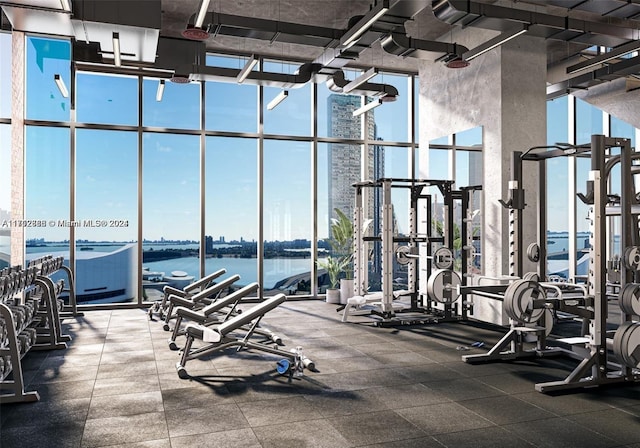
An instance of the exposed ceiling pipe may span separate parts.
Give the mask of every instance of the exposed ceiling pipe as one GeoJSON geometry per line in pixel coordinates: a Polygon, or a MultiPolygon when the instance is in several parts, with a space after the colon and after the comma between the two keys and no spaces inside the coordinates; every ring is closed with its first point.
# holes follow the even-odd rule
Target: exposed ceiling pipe
{"type": "MultiPolygon", "coordinates": [[[[398,91],[394,86],[386,84],[371,83],[365,82],[350,90],[348,93],[354,95],[376,96],[381,98],[384,102],[395,101],[398,95],[398,91]]],[[[327,81],[326,86],[332,91],[338,93],[345,93],[344,88],[351,82],[345,78],[344,72],[340,70],[335,72],[327,81]]]]}
{"type": "Polygon", "coordinates": [[[472,26],[504,32],[509,30],[516,24],[529,24],[528,35],[554,40],[569,41],[591,45],[598,45],[610,47],[618,46],[638,38],[638,31],[637,22],[628,20],[618,20],[615,24],[604,22],[597,22],[582,20],[564,16],[559,16],[527,10],[517,9],[476,2],[468,0],[432,0],[432,6],[435,17],[451,25],[472,26]]]}
{"type": "Polygon", "coordinates": [[[554,99],[565,95],[573,90],[584,90],[596,85],[636,73],[640,70],[640,56],[636,56],[608,66],[560,82],[547,87],[547,99],[554,99]]]}
{"type": "Polygon", "coordinates": [[[415,39],[405,35],[397,33],[392,33],[381,40],[381,45],[384,51],[397,56],[424,59],[432,59],[436,57],[440,60],[447,62],[461,59],[463,54],[469,50],[464,46],[454,43],[448,43],[444,42],[415,39]]]}

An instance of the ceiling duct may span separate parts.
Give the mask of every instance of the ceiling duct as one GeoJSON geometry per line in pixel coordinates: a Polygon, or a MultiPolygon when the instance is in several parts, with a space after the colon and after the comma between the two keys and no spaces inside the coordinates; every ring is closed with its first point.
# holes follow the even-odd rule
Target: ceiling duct
{"type": "MultiPolygon", "coordinates": [[[[392,85],[365,82],[350,90],[347,94],[354,95],[363,95],[375,97],[379,97],[382,101],[386,102],[395,101],[398,95],[398,90],[392,85]]],[[[327,87],[332,91],[338,93],[345,93],[344,88],[351,82],[345,78],[344,72],[340,70],[335,72],[327,81],[327,87]]]]}
{"type": "Polygon", "coordinates": [[[517,9],[476,2],[468,0],[432,0],[433,13],[435,17],[451,25],[471,26],[503,32],[508,32],[513,29],[514,24],[529,25],[527,35],[541,37],[547,39],[610,47],[615,47],[623,44],[638,37],[638,22],[627,20],[617,20],[616,23],[588,21],[564,16],[559,16],[527,10],[517,9]]]}
{"type": "Polygon", "coordinates": [[[381,45],[384,51],[397,56],[424,59],[432,59],[435,57],[440,59],[453,60],[461,59],[463,54],[469,50],[465,47],[455,43],[447,43],[443,42],[414,39],[408,36],[397,33],[391,33],[381,41],[381,45]]]}
{"type": "Polygon", "coordinates": [[[584,90],[599,84],[610,81],[636,73],[640,70],[640,55],[632,58],[624,59],[620,62],[603,67],[591,72],[556,83],[547,87],[547,99],[554,99],[567,94],[574,90],[584,90]]]}

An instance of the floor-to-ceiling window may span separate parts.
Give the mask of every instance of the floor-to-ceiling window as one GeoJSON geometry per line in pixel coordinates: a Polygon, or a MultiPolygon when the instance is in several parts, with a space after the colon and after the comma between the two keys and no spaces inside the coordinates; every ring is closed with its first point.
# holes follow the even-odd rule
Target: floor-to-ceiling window
{"type": "MultiPolygon", "coordinates": [[[[325,84],[305,83],[285,89],[235,82],[209,82],[180,85],[159,78],[101,73],[85,66],[72,79],[69,41],[28,36],[27,97],[27,215],[55,220],[60,226],[28,231],[28,251],[63,252],[75,265],[81,303],[105,303],[155,299],[164,284],[181,285],[223,267],[242,276],[241,285],[258,280],[267,295],[279,290],[294,295],[311,295],[326,288],[325,278],[313,278],[316,252],[325,257],[335,207],[353,218],[354,182],[386,176],[411,178],[417,146],[411,130],[417,127],[415,102],[409,100],[416,80],[403,74],[379,73],[374,82],[392,84],[399,92],[398,98],[358,117],[352,112],[365,103],[360,95],[344,95],[329,90],[325,84]],[[126,252],[127,256],[113,268],[118,274],[107,288],[87,263],[126,252]],[[70,114],[72,93],[75,89],[76,116],[70,114]]],[[[301,63],[268,60],[256,65],[255,69],[294,76],[301,63]]],[[[408,195],[393,193],[400,233],[408,226],[408,195]]],[[[208,55],[206,64],[241,69],[248,57],[208,55]]],[[[367,205],[367,215],[380,212],[373,203],[367,205]]],[[[361,72],[349,69],[348,79],[361,72]]]]}

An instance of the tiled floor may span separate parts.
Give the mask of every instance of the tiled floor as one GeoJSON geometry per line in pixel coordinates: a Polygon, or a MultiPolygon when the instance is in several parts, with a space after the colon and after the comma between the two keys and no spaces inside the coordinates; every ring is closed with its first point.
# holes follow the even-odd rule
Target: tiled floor
{"type": "Polygon", "coordinates": [[[27,389],[39,391],[42,400],[35,403],[3,405],[0,409],[0,447],[88,447],[119,446],[156,448],[179,447],[347,447],[357,446],[416,447],[577,447],[640,447],[640,386],[596,389],[551,396],[534,392],[535,382],[565,378],[570,366],[556,359],[473,365],[461,361],[460,354],[485,352],[503,333],[473,324],[439,324],[380,329],[367,324],[341,323],[333,305],[317,302],[287,302],[266,316],[263,323],[283,336],[287,348],[299,345],[316,362],[317,370],[291,381],[275,372],[275,357],[247,352],[220,354],[186,364],[192,379],[179,380],[174,367],[178,354],[167,348],[168,334],[157,321],[149,321],[144,310],[88,311],[83,318],[65,320],[64,329],[74,338],[65,351],[29,352],[24,359],[27,389]],[[483,341],[486,347],[462,352],[456,347],[483,341]]]}

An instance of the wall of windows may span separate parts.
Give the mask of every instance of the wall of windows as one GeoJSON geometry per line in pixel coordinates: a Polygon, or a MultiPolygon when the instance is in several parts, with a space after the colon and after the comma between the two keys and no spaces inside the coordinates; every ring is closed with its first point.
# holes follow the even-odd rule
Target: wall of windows
{"type": "MultiPolygon", "coordinates": [[[[336,206],[352,217],[354,194],[352,182],[386,176],[410,178],[417,147],[412,134],[414,103],[410,98],[417,81],[409,76],[381,72],[375,82],[392,83],[400,92],[396,103],[387,103],[363,116],[353,117],[352,111],[362,104],[361,96],[334,94],[323,84],[308,83],[288,90],[288,97],[273,109],[266,106],[283,89],[245,84],[210,82],[181,85],[166,82],[161,98],[158,93],[160,79],[144,76],[118,75],[80,71],[71,79],[69,42],[62,40],[27,36],[27,193],[25,197],[27,219],[41,218],[56,222],[56,226],[28,231],[28,257],[44,251],[63,253],[76,270],[80,303],[106,303],[154,300],[164,284],[180,285],[224,267],[230,274],[240,273],[240,284],[260,281],[265,296],[281,291],[294,295],[312,295],[325,290],[326,276],[315,277],[315,257],[327,255],[330,222],[336,206]],[[59,74],[76,95],[76,119],[72,121],[69,98],[62,96],[53,79],[59,74]],[[113,274],[108,278],[98,275],[99,268],[113,274]]],[[[408,227],[408,195],[393,193],[400,229],[408,227]]],[[[277,61],[262,61],[262,70],[293,74],[300,64],[277,61]]],[[[244,66],[244,58],[209,55],[207,64],[231,67],[244,66]]]]}

